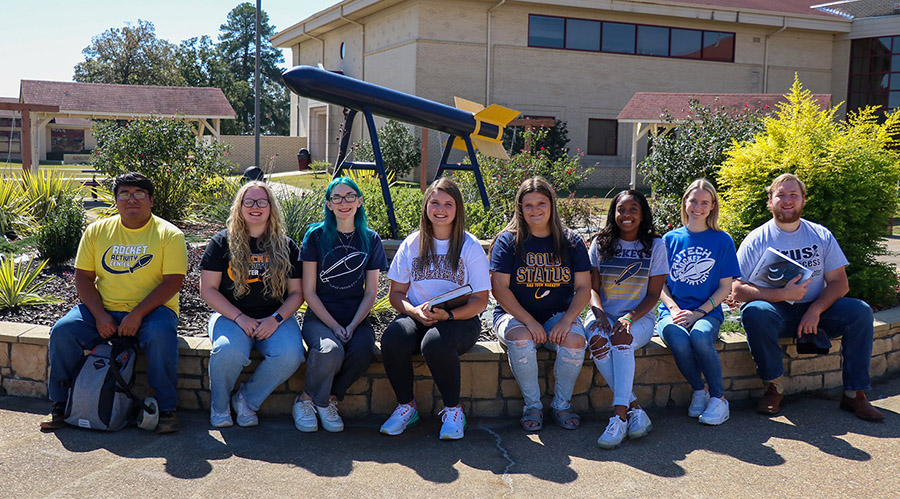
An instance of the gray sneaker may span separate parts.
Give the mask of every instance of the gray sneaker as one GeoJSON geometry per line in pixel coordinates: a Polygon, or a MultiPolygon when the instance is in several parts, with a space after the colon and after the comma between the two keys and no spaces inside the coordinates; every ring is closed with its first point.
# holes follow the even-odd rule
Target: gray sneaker
{"type": "Polygon", "coordinates": [[[318,430],[318,425],[315,406],[311,400],[300,401],[298,397],[295,401],[292,408],[292,415],[295,426],[300,432],[314,432],[318,430]]]}
{"type": "Polygon", "coordinates": [[[688,409],[688,417],[697,418],[705,411],[710,399],[709,393],[705,390],[694,391],[690,405],[688,409]]]}
{"type": "Polygon", "coordinates": [[[640,408],[632,408],[627,413],[627,434],[629,439],[635,439],[643,437],[652,430],[652,424],[646,412],[640,408]]]}
{"type": "Polygon", "coordinates": [[[236,414],[236,421],[239,426],[244,427],[256,426],[258,423],[258,418],[255,411],[250,408],[243,396],[240,390],[231,398],[231,405],[236,414]]]}
{"type": "Polygon", "coordinates": [[[214,411],[211,407],[210,414],[210,422],[212,427],[217,428],[224,428],[233,426],[233,422],[230,410],[225,412],[221,413],[214,411]]]}
{"type": "Polygon", "coordinates": [[[699,422],[703,424],[712,425],[720,425],[729,419],[730,415],[729,402],[718,398],[713,398],[710,401],[706,409],[699,417],[699,422]]]}
{"type": "Polygon", "coordinates": [[[601,448],[608,449],[612,449],[618,446],[625,438],[627,431],[627,422],[622,420],[614,414],[610,419],[605,431],[598,439],[598,444],[601,448]]]}
{"type": "Polygon", "coordinates": [[[345,428],[337,409],[337,400],[330,400],[328,407],[316,407],[316,411],[320,420],[321,420],[322,428],[329,432],[341,432],[345,428]]]}

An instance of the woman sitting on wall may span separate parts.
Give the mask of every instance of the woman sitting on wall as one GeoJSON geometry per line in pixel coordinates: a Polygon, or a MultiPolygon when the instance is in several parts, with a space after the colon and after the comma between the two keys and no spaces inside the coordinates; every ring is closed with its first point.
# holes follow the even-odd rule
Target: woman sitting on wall
{"type": "Polygon", "coordinates": [[[271,392],[289,378],[304,360],[300,328],[294,315],[303,301],[299,247],[287,236],[280,208],[270,188],[263,182],[253,181],[244,185],[235,195],[226,229],[213,236],[207,246],[201,262],[201,296],[215,312],[209,319],[209,334],[212,344],[209,365],[211,401],[210,422],[216,429],[233,425],[229,402],[235,412],[238,425],[244,427],[259,424],[256,412],[271,392]],[[249,379],[231,396],[232,389],[243,368],[250,364],[250,351],[255,347],[265,358],[249,379]]]}
{"type": "Polygon", "coordinates": [[[325,193],[324,221],[310,227],[304,238],[301,249],[304,276],[303,289],[307,305],[302,328],[303,338],[308,348],[308,363],[303,392],[296,399],[292,412],[296,428],[304,433],[318,430],[317,416],[326,431],[335,432],[342,431],[344,426],[336,405],[342,400],[348,389],[367,369],[374,355],[375,333],[367,318],[376,300],[379,272],[387,269],[388,265],[380,237],[368,227],[361,190],[349,177],[338,177],[329,184],[325,193]]]}

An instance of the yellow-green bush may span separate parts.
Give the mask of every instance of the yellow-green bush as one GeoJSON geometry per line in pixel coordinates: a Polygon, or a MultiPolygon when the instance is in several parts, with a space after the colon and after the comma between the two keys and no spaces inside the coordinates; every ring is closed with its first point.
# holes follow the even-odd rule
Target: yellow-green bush
{"type": "Polygon", "coordinates": [[[897,208],[897,185],[900,180],[900,153],[895,149],[900,128],[900,110],[880,117],[876,108],[869,107],[850,113],[846,121],[834,121],[836,108],[822,110],[807,90],[796,79],[785,103],[779,105],[775,115],[764,119],[764,131],[756,135],[754,140],[737,144],[727,152],[727,158],[719,173],[719,182],[723,187],[722,224],[739,245],[749,231],[770,219],[765,188],[778,175],[788,172],[798,175],[809,188],[803,217],[824,225],[833,232],[850,263],[847,270],[850,281],[850,295],[863,299],[874,305],[886,304],[896,297],[897,276],[893,267],[876,261],[875,257],[885,251],[880,243],[885,224],[897,208]]]}

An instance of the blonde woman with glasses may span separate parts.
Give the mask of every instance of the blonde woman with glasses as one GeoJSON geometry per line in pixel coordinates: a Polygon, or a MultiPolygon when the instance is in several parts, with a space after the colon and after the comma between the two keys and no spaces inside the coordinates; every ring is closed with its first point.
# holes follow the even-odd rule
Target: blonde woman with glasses
{"type": "Polygon", "coordinates": [[[304,360],[300,328],[294,315],[303,302],[299,248],[287,235],[281,211],[271,189],[264,182],[252,181],[243,186],[235,196],[226,230],[221,231],[210,240],[201,262],[201,296],[214,311],[209,321],[209,333],[212,344],[209,366],[211,401],[211,426],[219,428],[232,426],[233,422],[228,402],[235,412],[237,425],[244,427],[258,425],[257,411],[271,392],[290,377],[304,360]],[[251,377],[231,396],[235,384],[243,368],[250,364],[250,352],[254,347],[265,357],[251,377]]]}

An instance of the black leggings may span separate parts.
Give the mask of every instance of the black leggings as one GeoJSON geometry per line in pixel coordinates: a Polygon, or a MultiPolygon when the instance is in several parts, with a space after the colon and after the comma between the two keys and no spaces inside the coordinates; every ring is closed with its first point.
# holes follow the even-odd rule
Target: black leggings
{"type": "Polygon", "coordinates": [[[460,368],[459,355],[468,351],[474,346],[481,332],[481,322],[478,316],[465,320],[441,321],[432,326],[426,326],[405,315],[400,314],[392,321],[383,334],[381,342],[382,356],[386,372],[399,403],[404,404],[410,403],[414,398],[414,375],[411,356],[421,351],[431,372],[434,381],[440,391],[445,408],[459,406],[460,390],[460,368]]]}

